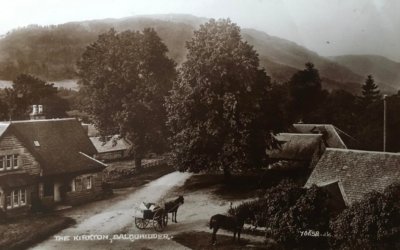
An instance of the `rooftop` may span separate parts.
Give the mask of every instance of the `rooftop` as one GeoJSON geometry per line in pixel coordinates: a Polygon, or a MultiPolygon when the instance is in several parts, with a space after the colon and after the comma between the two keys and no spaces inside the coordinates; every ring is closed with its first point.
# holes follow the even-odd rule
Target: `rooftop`
{"type": "Polygon", "coordinates": [[[388,186],[396,182],[400,181],[400,153],[393,153],[369,151],[327,148],[312,172],[306,184],[306,188],[314,184],[320,186],[333,181],[340,182],[347,200],[349,204],[359,201],[368,193],[372,191],[382,192],[388,186]]]}

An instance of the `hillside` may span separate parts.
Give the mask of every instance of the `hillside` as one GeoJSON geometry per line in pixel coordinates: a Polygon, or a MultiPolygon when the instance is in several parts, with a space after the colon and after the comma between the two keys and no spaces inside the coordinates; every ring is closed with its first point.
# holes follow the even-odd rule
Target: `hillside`
{"type": "Polygon", "coordinates": [[[395,89],[400,90],[400,63],[393,61],[381,56],[373,55],[346,55],[342,56],[331,57],[332,60],[351,69],[354,72],[360,75],[365,76],[372,74],[379,85],[388,85],[395,89]]]}
{"type": "MultiPolygon", "coordinates": [[[[113,28],[119,31],[128,30],[141,30],[146,27],[153,27],[163,40],[169,49],[169,56],[179,64],[185,60],[186,53],[185,42],[191,38],[194,30],[208,19],[185,15],[158,15],[156,16],[139,16],[120,19],[108,19],[68,23],[60,25],[44,27],[33,25],[9,32],[0,42],[0,79],[11,80],[21,72],[30,73],[50,81],[76,78],[76,62],[88,44],[94,42],[99,34],[113,28]]],[[[245,40],[252,44],[258,52],[262,66],[266,68],[267,72],[273,79],[281,82],[289,79],[294,72],[304,68],[304,64],[309,61],[313,62],[319,70],[324,82],[324,87],[328,89],[345,89],[352,92],[358,92],[365,76],[358,72],[331,60],[321,56],[314,52],[287,40],[272,36],[260,31],[249,29],[243,29],[242,33],[245,40]]],[[[391,92],[395,90],[392,84],[388,85],[384,82],[385,88],[391,92]]]]}

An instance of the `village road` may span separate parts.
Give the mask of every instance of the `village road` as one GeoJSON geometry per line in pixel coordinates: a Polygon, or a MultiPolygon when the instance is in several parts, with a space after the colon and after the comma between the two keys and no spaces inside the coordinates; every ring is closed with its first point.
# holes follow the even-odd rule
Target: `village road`
{"type": "MultiPolygon", "coordinates": [[[[187,249],[171,239],[129,239],[129,237],[143,237],[166,236],[173,237],[177,234],[189,231],[200,231],[211,232],[207,224],[211,216],[217,213],[226,213],[230,205],[230,201],[224,200],[214,194],[212,188],[206,188],[182,194],[179,188],[192,174],[174,172],[149,183],[140,189],[129,188],[116,190],[117,194],[111,199],[92,203],[63,212],[62,214],[74,218],[77,223],[72,227],[64,230],[57,234],[58,239],[54,236],[32,248],[36,250],[60,250],[69,249],[78,250],[83,249],[87,250],[94,249],[158,249],[187,249]],[[138,230],[134,224],[134,208],[139,206],[142,201],[160,203],[165,199],[171,200],[179,195],[184,195],[184,204],[178,209],[178,223],[171,222],[171,215],[167,227],[160,235],[150,226],[143,230],[138,230]],[[104,236],[109,239],[99,239],[104,236]]],[[[247,235],[244,237],[255,241],[260,241],[264,238],[247,235]]],[[[229,232],[219,231],[218,234],[224,234],[233,235],[229,232]]],[[[239,204],[242,200],[233,202],[234,206],[239,204]]]]}
{"type": "Polygon", "coordinates": [[[116,200],[111,200],[108,204],[107,201],[102,201],[100,207],[96,207],[96,202],[84,207],[81,212],[78,208],[73,210],[73,214],[66,214],[77,220],[77,224],[70,228],[64,230],[56,235],[32,248],[36,250],[58,249],[56,250],[68,249],[160,249],[161,246],[164,249],[178,249],[183,247],[171,240],[145,240],[133,241],[124,237],[110,241],[114,237],[127,235],[148,234],[153,234],[156,232],[151,228],[142,231],[137,229],[134,224],[134,208],[139,207],[141,202],[161,202],[165,195],[175,187],[183,185],[186,180],[191,176],[187,173],[173,172],[147,184],[141,188],[124,195],[124,199],[116,200]],[[109,236],[108,240],[100,238],[109,236]],[[151,247],[147,244],[153,243],[151,247]]]}

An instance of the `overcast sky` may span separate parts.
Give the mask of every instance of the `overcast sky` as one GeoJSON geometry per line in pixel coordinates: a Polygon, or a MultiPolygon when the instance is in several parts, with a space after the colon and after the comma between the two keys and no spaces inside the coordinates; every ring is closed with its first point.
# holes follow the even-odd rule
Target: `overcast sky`
{"type": "Polygon", "coordinates": [[[0,0],[0,34],[4,34],[11,29],[32,24],[48,25],[75,21],[108,18],[118,18],[136,15],[182,13],[205,17],[222,18],[228,17],[242,27],[259,29],[273,35],[288,39],[326,56],[346,54],[378,54],[400,62],[400,0],[139,0],[0,0]]]}

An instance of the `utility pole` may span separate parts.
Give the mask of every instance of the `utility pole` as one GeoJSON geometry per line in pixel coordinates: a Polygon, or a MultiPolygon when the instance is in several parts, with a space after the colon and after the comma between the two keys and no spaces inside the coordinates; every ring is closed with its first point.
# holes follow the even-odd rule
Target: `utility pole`
{"type": "Polygon", "coordinates": [[[384,118],[383,125],[383,152],[386,152],[386,132],[387,134],[386,128],[387,116],[386,118],[387,108],[387,101],[386,99],[387,95],[384,95],[383,98],[384,105],[384,109],[383,120],[384,118]]]}

